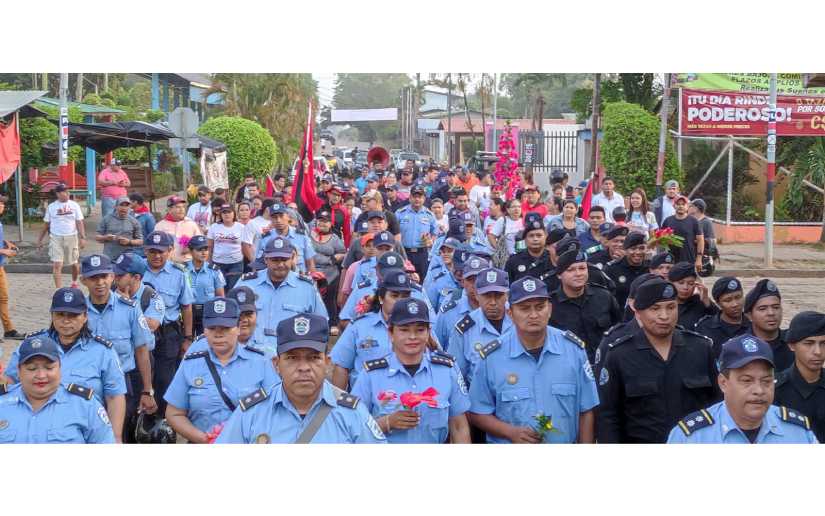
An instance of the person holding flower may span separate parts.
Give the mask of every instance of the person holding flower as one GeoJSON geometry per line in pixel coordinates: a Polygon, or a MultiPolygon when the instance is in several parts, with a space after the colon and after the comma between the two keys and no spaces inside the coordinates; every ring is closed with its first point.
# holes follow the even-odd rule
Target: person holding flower
{"type": "Polygon", "coordinates": [[[466,413],[471,408],[466,383],[452,356],[442,352],[427,350],[430,339],[430,322],[427,305],[419,299],[405,299],[395,303],[388,319],[388,329],[393,351],[381,358],[366,361],[364,365],[367,372],[359,375],[351,393],[362,400],[391,444],[441,444],[448,439],[454,444],[470,444],[470,433],[466,413]]]}
{"type": "Polygon", "coordinates": [[[167,201],[167,213],[163,220],[156,224],[154,231],[161,231],[169,234],[174,239],[174,247],[170,258],[173,262],[182,264],[192,260],[188,247],[188,243],[192,236],[203,234],[201,230],[196,223],[185,215],[187,202],[186,199],[173,195],[167,201]]]}
{"type": "Polygon", "coordinates": [[[552,309],[545,282],[530,276],[526,276],[512,283],[509,293],[509,312],[514,328],[497,339],[482,346],[478,351],[481,359],[476,365],[470,389],[471,406],[470,423],[486,432],[488,443],[594,443],[594,408],[600,403],[592,369],[586,355],[584,343],[571,332],[565,332],[547,325],[552,309]]]}
{"type": "Polygon", "coordinates": [[[688,214],[688,207],[689,201],[688,197],[681,195],[674,200],[675,214],[666,218],[661,225],[662,228],[672,228],[674,233],[684,240],[683,244],[680,248],[672,250],[677,261],[686,261],[695,264],[697,271],[700,271],[702,266],[702,256],[704,252],[705,244],[704,235],[700,225],[696,218],[688,214]]]}

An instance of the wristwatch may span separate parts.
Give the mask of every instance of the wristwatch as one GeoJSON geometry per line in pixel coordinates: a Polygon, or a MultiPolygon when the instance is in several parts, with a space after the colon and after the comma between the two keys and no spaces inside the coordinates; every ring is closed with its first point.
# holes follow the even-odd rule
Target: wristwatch
{"type": "Polygon", "coordinates": [[[149,391],[143,391],[142,390],[141,395],[151,396],[149,397],[154,397],[155,392],[154,389],[150,389],[149,391]]]}

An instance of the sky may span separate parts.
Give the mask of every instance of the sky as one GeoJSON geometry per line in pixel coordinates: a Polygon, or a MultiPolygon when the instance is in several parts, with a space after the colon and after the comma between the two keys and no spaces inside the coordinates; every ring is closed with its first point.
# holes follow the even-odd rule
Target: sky
{"type": "Polygon", "coordinates": [[[328,106],[332,104],[333,93],[334,91],[335,73],[312,73],[313,78],[318,82],[318,94],[320,102],[322,106],[328,106]]]}

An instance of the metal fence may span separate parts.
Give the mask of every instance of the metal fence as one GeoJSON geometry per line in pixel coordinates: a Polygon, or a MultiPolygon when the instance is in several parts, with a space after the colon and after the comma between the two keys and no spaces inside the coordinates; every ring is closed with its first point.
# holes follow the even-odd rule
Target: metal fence
{"type": "Polygon", "coordinates": [[[519,155],[525,166],[532,166],[534,174],[544,174],[549,175],[554,170],[560,170],[566,172],[572,176],[577,170],[577,155],[578,135],[576,131],[560,132],[538,131],[520,131],[519,136],[519,155]]]}

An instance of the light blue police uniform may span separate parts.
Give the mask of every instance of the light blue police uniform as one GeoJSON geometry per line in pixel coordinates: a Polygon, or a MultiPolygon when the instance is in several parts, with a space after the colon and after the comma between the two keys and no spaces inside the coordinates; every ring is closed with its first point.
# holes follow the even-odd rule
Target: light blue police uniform
{"type": "Polygon", "coordinates": [[[167,403],[186,411],[190,420],[195,427],[204,432],[210,431],[214,426],[227,420],[232,413],[221,396],[205,360],[210,360],[214,365],[221,382],[222,390],[237,407],[240,399],[261,389],[267,391],[280,381],[270,361],[266,360],[265,353],[261,350],[239,344],[225,366],[221,363],[209,346],[206,338],[202,337],[194,343],[182,362],[164,396],[167,403]]]}
{"type": "Polygon", "coordinates": [[[303,313],[312,313],[327,318],[328,314],[320,294],[310,278],[291,271],[276,289],[269,277],[268,271],[264,269],[256,272],[245,274],[234,288],[245,286],[251,288],[256,294],[257,322],[254,334],[257,341],[265,344],[268,349],[276,349],[277,343],[277,334],[276,329],[279,322],[288,317],[303,313]]]}
{"type": "Polygon", "coordinates": [[[450,336],[454,329],[455,324],[464,316],[473,310],[469,303],[466,293],[461,289],[453,292],[446,303],[440,307],[438,315],[435,320],[434,333],[440,342],[449,343],[450,336]]]}
{"type": "Polygon", "coordinates": [[[407,248],[416,249],[424,247],[421,241],[422,235],[426,234],[435,235],[437,230],[436,218],[432,212],[427,208],[422,206],[417,212],[412,206],[408,204],[399,209],[395,213],[400,229],[402,247],[407,248]]]}
{"type": "Polygon", "coordinates": [[[216,290],[226,286],[226,281],[223,274],[220,270],[217,265],[210,263],[203,263],[200,269],[196,270],[192,261],[185,265],[191,281],[194,298],[194,303],[201,304],[216,297],[216,290]]]}
{"type": "Polygon", "coordinates": [[[349,370],[349,380],[350,386],[355,385],[355,380],[364,370],[364,365],[366,361],[378,359],[385,356],[391,352],[391,343],[388,330],[388,324],[384,318],[382,311],[369,312],[358,317],[348,325],[339,337],[330,354],[332,363],[345,369],[349,370]]]}
{"type": "Polygon", "coordinates": [[[112,343],[120,362],[120,366],[123,372],[127,373],[136,368],[135,353],[136,348],[150,345],[153,341],[147,322],[138,302],[112,291],[102,313],[98,311],[89,298],[86,298],[88,322],[88,326],[91,333],[102,337],[112,343]]]}
{"type": "Polygon", "coordinates": [[[433,306],[438,307],[440,306],[442,298],[454,290],[461,287],[458,282],[450,271],[445,268],[438,272],[428,275],[425,279],[423,287],[427,297],[433,306]]]}
{"type": "Polygon", "coordinates": [[[217,439],[215,443],[257,443],[261,444],[278,443],[294,443],[305,429],[312,421],[321,404],[328,404],[332,409],[313,437],[310,442],[315,444],[324,443],[386,443],[385,436],[360,400],[337,389],[325,380],[318,398],[303,419],[287,397],[282,384],[278,384],[269,392],[256,397],[250,396],[241,400],[242,404],[232,415],[217,439]]]}
{"type": "Polygon", "coordinates": [[[369,257],[371,258],[361,260],[352,279],[351,288],[353,290],[371,285],[376,285],[378,281],[376,269],[377,265],[377,261],[376,257],[369,257]]]}
{"type": "Polygon", "coordinates": [[[387,441],[392,444],[414,444],[418,443],[439,444],[446,442],[449,431],[449,418],[458,416],[467,412],[470,408],[470,401],[466,384],[452,357],[444,353],[425,351],[418,371],[412,377],[393,352],[380,359],[366,362],[366,372],[360,375],[351,393],[358,397],[376,419],[403,409],[398,398],[404,392],[421,392],[432,386],[438,393],[435,397],[438,406],[434,408],[422,403],[413,409],[422,416],[419,425],[414,428],[406,430],[394,430],[387,435],[387,441]],[[378,400],[379,393],[395,393],[394,399],[378,400]]]}
{"type": "Polygon", "coordinates": [[[0,444],[68,444],[77,443],[100,444],[113,444],[115,440],[111,424],[106,411],[88,389],[72,386],[71,390],[61,385],[48,401],[35,412],[22,390],[19,384],[10,388],[6,394],[0,394],[0,444]]]}
{"type": "MultiPolygon", "coordinates": [[[[475,226],[472,238],[468,239],[463,243],[471,253],[478,251],[486,252],[492,255],[494,251],[490,245],[486,236],[480,228],[476,227],[475,226]]],[[[438,257],[438,253],[444,241],[449,237],[445,234],[438,237],[435,241],[431,250],[430,255],[431,264],[438,257]]]]}
{"type": "MultiPolygon", "coordinates": [[[[124,374],[121,369],[118,356],[113,348],[113,344],[102,337],[80,337],[68,351],[64,351],[62,346],[58,346],[61,364],[61,381],[63,385],[75,384],[92,390],[99,403],[105,404],[105,398],[120,395],[125,395],[127,391],[124,374]]],[[[18,372],[19,346],[11,355],[4,374],[15,382],[19,382],[18,372]]],[[[42,330],[28,336],[47,335],[58,343],[59,339],[57,334],[42,330]]]]}
{"type": "MultiPolygon", "coordinates": [[[[143,312],[145,318],[154,320],[163,325],[166,310],[164,301],[162,296],[153,288],[154,292],[149,300],[146,308],[143,312]]],[[[137,303],[142,309],[142,300],[147,287],[142,281],[140,286],[133,297],[131,299],[137,303]]],[[[149,341],[148,345],[151,352],[155,347],[155,337],[154,332],[149,331],[149,341]]]]}
{"type": "MultiPolygon", "coordinates": [[[[678,422],[671,431],[667,441],[668,444],[750,444],[749,439],[737,425],[730,414],[724,400],[707,408],[690,414],[678,422]]],[[[765,415],[754,444],[814,444],[818,442],[811,428],[810,421],[807,417],[792,409],[771,405],[765,415]]]]}
{"type": "MultiPolygon", "coordinates": [[[[371,283],[355,290],[349,296],[344,305],[339,312],[339,319],[353,321],[357,316],[356,310],[358,302],[366,296],[376,294],[377,290],[377,283],[371,283]]],[[[421,289],[417,284],[411,283],[413,287],[410,297],[424,301],[428,306],[431,320],[435,320],[435,311],[429,300],[421,289]]]]}
{"type": "Polygon", "coordinates": [[[280,235],[275,228],[258,240],[256,251],[256,259],[262,258],[266,245],[268,241],[279,236],[290,242],[297,252],[296,266],[299,272],[306,273],[307,269],[306,263],[309,259],[313,259],[316,253],[310,239],[304,234],[300,233],[294,228],[290,226],[286,235],[280,235]]]}
{"type": "MultiPolygon", "coordinates": [[[[546,339],[538,361],[525,350],[515,331],[510,331],[478,351],[482,358],[476,366],[470,392],[473,413],[493,415],[502,421],[520,427],[536,427],[535,416],[542,414],[551,418],[553,425],[560,431],[545,433],[545,442],[558,443],[575,443],[578,436],[580,414],[594,408],[599,402],[597,388],[584,348],[584,343],[574,335],[548,326],[546,339]]],[[[493,443],[509,443],[506,439],[487,434],[487,441],[493,443]]]]}
{"type": "Polygon", "coordinates": [[[478,351],[491,342],[499,338],[513,327],[510,317],[505,314],[502,324],[502,330],[500,334],[493,325],[492,326],[480,307],[467,314],[456,323],[450,336],[447,352],[455,358],[458,366],[468,382],[472,382],[474,368],[481,359],[478,351]]]}
{"type": "Polygon", "coordinates": [[[165,323],[177,321],[181,316],[181,305],[190,305],[194,303],[194,295],[192,290],[191,281],[186,270],[185,266],[175,264],[168,260],[157,273],[148,267],[143,277],[143,282],[151,285],[162,296],[166,308],[164,318],[165,323]]]}

